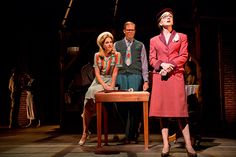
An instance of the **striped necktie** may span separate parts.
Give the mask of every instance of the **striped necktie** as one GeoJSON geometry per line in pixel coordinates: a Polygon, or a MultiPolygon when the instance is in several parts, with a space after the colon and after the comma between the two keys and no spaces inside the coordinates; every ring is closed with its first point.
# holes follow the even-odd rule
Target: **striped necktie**
{"type": "Polygon", "coordinates": [[[125,62],[127,66],[130,66],[131,64],[131,43],[129,40],[128,43],[126,53],[126,57],[125,62]]]}

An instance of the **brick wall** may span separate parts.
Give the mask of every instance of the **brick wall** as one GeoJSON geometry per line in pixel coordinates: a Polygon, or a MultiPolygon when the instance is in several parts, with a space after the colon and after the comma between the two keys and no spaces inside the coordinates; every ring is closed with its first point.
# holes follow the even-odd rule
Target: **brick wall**
{"type": "Polygon", "coordinates": [[[27,115],[26,110],[26,98],[27,94],[26,91],[23,91],[21,97],[20,104],[19,113],[18,122],[20,126],[26,126],[28,123],[27,115]]]}
{"type": "Polygon", "coordinates": [[[236,124],[236,72],[234,58],[235,52],[231,49],[224,49],[223,58],[223,75],[224,97],[225,115],[225,119],[229,126],[230,125],[236,124]]]}

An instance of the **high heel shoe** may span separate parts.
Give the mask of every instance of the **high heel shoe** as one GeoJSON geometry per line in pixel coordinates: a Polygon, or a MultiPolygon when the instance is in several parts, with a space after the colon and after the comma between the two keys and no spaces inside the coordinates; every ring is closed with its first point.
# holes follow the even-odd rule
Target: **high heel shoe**
{"type": "Polygon", "coordinates": [[[85,144],[87,139],[88,135],[87,133],[83,133],[81,138],[79,142],[79,145],[82,146],[85,144]]]}
{"type": "Polygon", "coordinates": [[[197,157],[197,153],[194,153],[188,152],[186,149],[188,157],[197,157]]]}
{"type": "Polygon", "coordinates": [[[188,157],[197,157],[197,153],[195,152],[193,153],[188,151],[187,147],[186,150],[188,157]]]}
{"type": "Polygon", "coordinates": [[[165,152],[161,152],[161,157],[168,157],[169,155],[171,145],[169,143],[169,148],[167,152],[163,153],[165,152]]]}
{"type": "Polygon", "coordinates": [[[168,157],[169,155],[169,151],[165,153],[162,152],[161,154],[161,157],[168,157]]]}
{"type": "Polygon", "coordinates": [[[188,157],[197,157],[197,153],[191,153],[186,150],[187,152],[188,157]]]}

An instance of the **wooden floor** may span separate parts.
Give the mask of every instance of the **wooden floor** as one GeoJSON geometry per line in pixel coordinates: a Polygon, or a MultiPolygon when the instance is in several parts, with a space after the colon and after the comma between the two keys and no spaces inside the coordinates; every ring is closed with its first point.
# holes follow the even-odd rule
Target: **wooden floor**
{"type": "MultiPolygon", "coordinates": [[[[96,134],[91,134],[89,138],[84,146],[80,146],[77,144],[82,134],[72,133],[64,133],[60,130],[60,126],[56,125],[49,125],[47,126],[43,126],[36,128],[32,127],[28,128],[8,129],[7,127],[0,127],[0,156],[3,157],[81,157],[85,156],[114,157],[142,157],[146,156],[151,157],[156,157],[160,156],[162,145],[161,138],[160,134],[150,134],[149,139],[149,149],[145,151],[143,144],[143,137],[141,133],[138,144],[124,144],[120,141],[113,141],[113,134],[109,136],[109,145],[101,148],[97,150],[97,138],[96,134]]],[[[236,151],[236,139],[229,138],[209,137],[202,137],[200,144],[196,148],[199,157],[235,157],[236,151]]],[[[173,141],[171,144],[171,150],[170,155],[177,157],[186,157],[187,155],[184,146],[183,139],[179,138],[175,143],[173,141]]],[[[118,134],[119,138],[122,139],[125,135],[118,134]]]]}

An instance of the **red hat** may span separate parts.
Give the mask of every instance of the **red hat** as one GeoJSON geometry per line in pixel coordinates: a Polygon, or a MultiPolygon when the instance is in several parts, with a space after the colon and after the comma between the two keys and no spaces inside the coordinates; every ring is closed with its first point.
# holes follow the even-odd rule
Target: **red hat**
{"type": "Polygon", "coordinates": [[[173,14],[173,10],[170,8],[165,8],[163,9],[159,12],[158,12],[156,16],[156,20],[160,20],[161,15],[166,12],[169,12],[173,14]]]}

